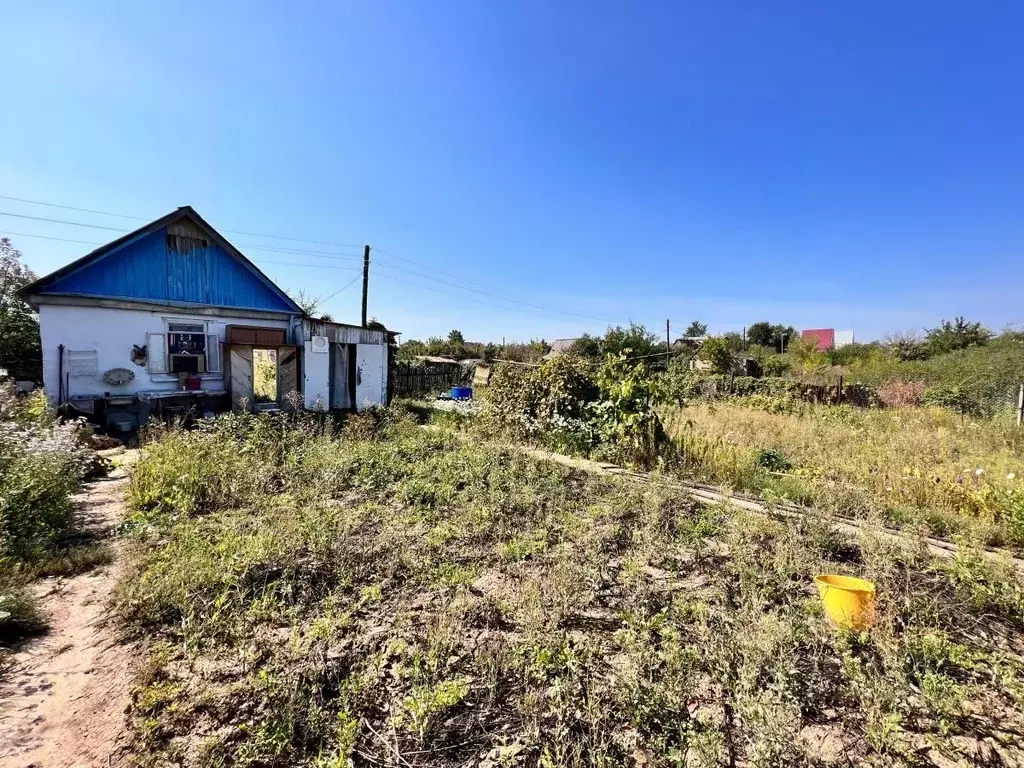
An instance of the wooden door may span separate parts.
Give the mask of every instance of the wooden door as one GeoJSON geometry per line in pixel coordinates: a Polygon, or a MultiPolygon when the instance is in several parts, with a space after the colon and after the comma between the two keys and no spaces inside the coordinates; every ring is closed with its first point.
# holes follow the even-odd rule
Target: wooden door
{"type": "Polygon", "coordinates": [[[278,405],[284,410],[293,410],[299,402],[298,393],[298,355],[296,346],[286,346],[277,347],[278,385],[278,405]]]}
{"type": "Polygon", "coordinates": [[[247,346],[232,346],[228,347],[229,373],[227,380],[233,409],[236,413],[251,410],[254,398],[253,381],[253,367],[252,348],[247,346]]]}

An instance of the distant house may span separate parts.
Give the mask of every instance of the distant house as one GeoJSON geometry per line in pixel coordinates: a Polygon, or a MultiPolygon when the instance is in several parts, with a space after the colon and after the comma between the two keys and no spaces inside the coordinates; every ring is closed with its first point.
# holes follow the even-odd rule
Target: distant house
{"type": "Polygon", "coordinates": [[[675,340],[672,345],[675,349],[693,352],[699,349],[702,344],[710,337],[707,335],[693,336],[681,337],[675,340]]]}
{"type": "Polygon", "coordinates": [[[550,351],[541,358],[544,360],[549,360],[566,353],[578,339],[576,338],[565,338],[563,339],[556,339],[551,342],[550,347],[550,351]]]}
{"type": "Polygon", "coordinates": [[[117,429],[130,429],[147,421],[151,411],[210,413],[230,405],[239,410],[259,402],[268,407],[361,408],[387,402],[388,331],[320,321],[307,317],[296,303],[189,206],[185,206],[95,250],[22,289],[21,295],[39,312],[45,393],[52,404],[67,405],[117,429]]]}
{"type": "Polygon", "coordinates": [[[834,329],[810,329],[801,331],[801,338],[811,340],[815,343],[817,351],[825,351],[834,348],[835,344],[835,334],[834,329]]]}
{"type": "Polygon", "coordinates": [[[830,328],[824,329],[810,329],[801,331],[801,337],[805,339],[811,339],[815,341],[817,351],[823,351],[840,348],[854,343],[854,330],[841,330],[837,331],[830,328]]]}

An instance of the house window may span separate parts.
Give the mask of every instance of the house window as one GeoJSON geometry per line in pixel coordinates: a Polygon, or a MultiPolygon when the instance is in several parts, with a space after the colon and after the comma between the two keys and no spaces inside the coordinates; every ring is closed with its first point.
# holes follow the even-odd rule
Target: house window
{"type": "Polygon", "coordinates": [[[186,323],[168,322],[167,327],[167,337],[168,371],[173,374],[182,373],[203,373],[207,372],[206,357],[207,338],[205,333],[206,329],[204,323],[186,323]]]}

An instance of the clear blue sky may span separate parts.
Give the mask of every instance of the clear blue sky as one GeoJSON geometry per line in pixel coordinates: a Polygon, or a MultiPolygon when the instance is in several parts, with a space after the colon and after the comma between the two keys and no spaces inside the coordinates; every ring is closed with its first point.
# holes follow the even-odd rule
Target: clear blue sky
{"type": "MultiPolygon", "coordinates": [[[[763,319],[806,327],[854,328],[862,340],[962,313],[996,327],[1023,321],[1024,227],[1024,6],[1015,2],[598,2],[369,0],[313,3],[3,3],[0,194],[153,218],[190,203],[218,228],[380,247],[379,261],[430,274],[398,256],[445,272],[441,279],[593,319],[530,309],[380,266],[371,279],[370,312],[411,339],[460,328],[472,339],[562,337],[603,330],[605,319],[681,327],[696,317],[722,332],[763,319]]],[[[321,266],[260,265],[280,285],[325,296],[354,278],[357,261],[241,248],[253,258],[321,266]]],[[[47,272],[92,246],[14,236],[34,270],[47,272]]],[[[118,233],[0,216],[0,230],[104,242],[118,233]]],[[[0,211],[131,228],[140,222],[0,200],[0,211]]],[[[358,320],[358,282],[325,304],[338,320],[358,320]]],[[[227,234],[236,243],[355,253],[352,249],[227,234]]]]}

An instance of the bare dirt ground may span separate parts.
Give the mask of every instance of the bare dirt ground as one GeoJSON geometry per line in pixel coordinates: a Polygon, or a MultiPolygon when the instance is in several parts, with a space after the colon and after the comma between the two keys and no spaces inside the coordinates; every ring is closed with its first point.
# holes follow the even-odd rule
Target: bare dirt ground
{"type": "MultiPolygon", "coordinates": [[[[132,648],[120,643],[108,617],[108,604],[121,567],[119,547],[114,541],[114,562],[73,577],[43,579],[35,586],[51,623],[48,633],[27,642],[14,657],[14,666],[0,685],[0,768],[102,768],[127,765],[125,711],[129,704],[133,665],[132,648]]],[[[76,510],[83,527],[99,536],[109,537],[123,518],[122,491],[127,478],[124,468],[118,468],[107,478],[88,484],[75,499],[76,510]]]]}

